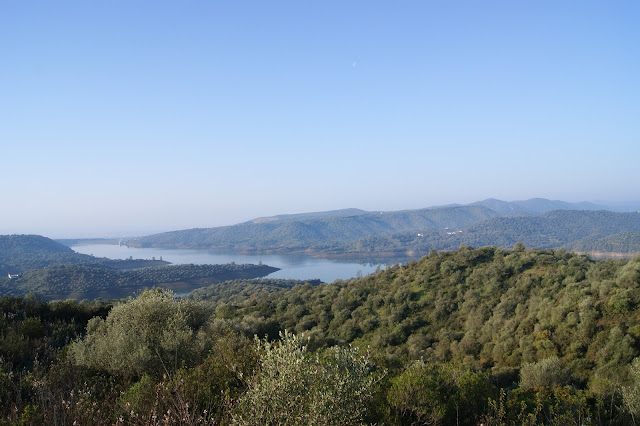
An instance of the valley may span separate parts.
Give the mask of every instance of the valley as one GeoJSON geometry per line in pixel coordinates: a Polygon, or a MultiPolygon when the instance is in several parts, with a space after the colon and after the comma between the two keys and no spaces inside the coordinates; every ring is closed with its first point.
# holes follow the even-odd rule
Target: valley
{"type": "Polygon", "coordinates": [[[10,423],[40,424],[63,418],[93,424],[150,423],[162,409],[167,423],[202,422],[230,424],[281,421],[291,413],[309,423],[391,424],[444,424],[557,424],[579,418],[581,424],[634,424],[640,369],[640,257],[633,255],[639,246],[640,213],[574,209],[576,205],[537,201],[512,205],[492,200],[489,205],[453,206],[395,212],[365,212],[353,209],[258,219],[230,227],[188,230],[123,240],[71,239],[56,241],[37,235],[0,235],[0,267],[8,276],[0,280],[0,394],[13,408],[0,407],[0,415],[10,423]],[[314,280],[312,264],[346,266],[341,279],[314,280]],[[331,412],[311,408],[328,397],[331,412]],[[568,208],[534,211],[536,205],[568,208]],[[357,264],[354,259],[373,259],[371,264],[357,264]],[[20,380],[24,371],[38,380],[20,380]],[[594,256],[579,255],[578,250],[594,252],[594,256]]]}

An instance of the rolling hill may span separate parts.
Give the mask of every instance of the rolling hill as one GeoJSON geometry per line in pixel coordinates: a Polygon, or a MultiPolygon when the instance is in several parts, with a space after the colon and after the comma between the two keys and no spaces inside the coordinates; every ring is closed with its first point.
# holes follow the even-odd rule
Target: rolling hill
{"type": "Polygon", "coordinates": [[[46,298],[114,298],[130,296],[147,287],[160,286],[178,291],[183,291],[226,280],[256,278],[267,275],[279,269],[265,265],[237,265],[233,263],[222,265],[176,265],[166,266],[169,262],[142,259],[114,260],[76,253],[71,249],[46,237],[35,235],[0,235],[0,270],[3,274],[0,278],[0,296],[20,296],[30,293],[46,298]]]}
{"type": "Polygon", "coordinates": [[[418,233],[404,233],[391,235],[367,237],[343,246],[327,247],[327,253],[364,254],[385,253],[385,255],[402,254],[420,255],[428,253],[430,249],[445,250],[455,250],[462,244],[473,247],[494,246],[505,248],[513,247],[519,241],[528,247],[543,248],[564,248],[581,252],[599,251],[633,253],[640,251],[640,242],[637,235],[640,230],[640,213],[618,213],[606,211],[593,211],[557,210],[537,216],[509,217],[497,217],[460,230],[453,231],[443,230],[425,230],[418,233]]]}
{"type": "Polygon", "coordinates": [[[131,259],[127,260],[115,260],[104,258],[98,258],[88,255],[77,253],[70,248],[60,243],[45,237],[37,235],[0,235],[0,277],[4,277],[8,274],[19,274],[59,264],[81,265],[121,270],[134,269],[144,267],[165,265],[169,263],[158,260],[131,259]]]}
{"type": "Polygon", "coordinates": [[[285,214],[267,217],[262,217],[253,219],[244,223],[254,223],[277,222],[284,222],[333,217],[345,217],[371,213],[360,209],[352,208],[344,209],[330,211],[292,214],[285,214]]]}
{"type": "Polygon", "coordinates": [[[519,215],[525,214],[534,215],[543,214],[555,210],[607,210],[607,207],[588,202],[571,203],[558,200],[550,200],[542,198],[534,198],[528,200],[508,202],[495,199],[488,199],[470,204],[471,205],[480,205],[488,208],[504,216],[519,215]]]}
{"type": "Polygon", "coordinates": [[[619,253],[627,253],[640,252],[640,232],[622,232],[622,233],[610,235],[603,237],[588,237],[566,245],[568,249],[578,252],[596,252],[619,253]]]}
{"type": "MultiPolygon", "coordinates": [[[[528,247],[578,249],[588,246],[594,251],[606,251],[604,239],[616,234],[640,231],[639,222],[640,216],[636,213],[619,213],[603,210],[601,206],[588,202],[574,203],[538,198],[528,200],[508,202],[495,199],[489,199],[466,205],[452,205],[422,209],[385,212],[366,212],[355,208],[325,212],[276,216],[261,218],[231,226],[174,231],[128,240],[127,245],[140,247],[207,248],[236,250],[246,252],[304,252],[318,256],[335,256],[361,254],[386,256],[394,253],[414,255],[427,253],[430,249],[455,250],[461,243],[476,247],[491,245],[508,248],[521,241],[528,247]],[[573,246],[582,239],[587,239],[580,245],[573,246]]],[[[640,245],[628,237],[625,243],[609,245],[628,252],[640,251],[640,245]]]]}
{"type": "Polygon", "coordinates": [[[349,216],[327,216],[295,221],[282,221],[253,222],[223,227],[177,231],[158,234],[129,241],[127,245],[138,246],[193,248],[215,248],[245,250],[305,250],[319,245],[342,243],[373,235],[383,235],[425,229],[464,228],[499,215],[493,211],[483,206],[462,206],[431,209],[410,210],[391,212],[366,213],[349,216]]]}

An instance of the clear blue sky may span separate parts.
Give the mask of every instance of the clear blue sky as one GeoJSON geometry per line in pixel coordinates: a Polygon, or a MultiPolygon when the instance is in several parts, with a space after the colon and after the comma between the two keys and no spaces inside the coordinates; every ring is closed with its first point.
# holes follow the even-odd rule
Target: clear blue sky
{"type": "Polygon", "coordinates": [[[93,1],[9,0],[0,2],[0,177],[1,186],[0,233],[37,233],[53,237],[116,235],[231,224],[266,215],[355,207],[371,210],[396,210],[493,198],[513,200],[541,197],[571,201],[640,200],[640,2],[635,0],[437,1],[280,1],[126,0],[93,1]]]}

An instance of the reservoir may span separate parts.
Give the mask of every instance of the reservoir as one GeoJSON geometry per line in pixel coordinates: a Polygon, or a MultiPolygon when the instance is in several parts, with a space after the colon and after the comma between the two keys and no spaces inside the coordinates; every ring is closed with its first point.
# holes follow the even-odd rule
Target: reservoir
{"type": "Polygon", "coordinates": [[[339,279],[345,280],[361,275],[367,275],[379,268],[383,269],[392,263],[404,263],[409,259],[395,259],[386,263],[369,263],[364,261],[327,259],[314,258],[303,254],[254,254],[248,255],[231,252],[191,249],[136,248],[123,246],[104,244],[81,244],[70,247],[75,251],[79,253],[92,255],[96,257],[104,257],[112,259],[127,259],[131,257],[135,259],[161,259],[176,264],[224,264],[232,262],[239,264],[256,264],[261,263],[281,269],[277,272],[270,274],[268,278],[300,279],[298,280],[319,279],[327,284],[339,279]]]}

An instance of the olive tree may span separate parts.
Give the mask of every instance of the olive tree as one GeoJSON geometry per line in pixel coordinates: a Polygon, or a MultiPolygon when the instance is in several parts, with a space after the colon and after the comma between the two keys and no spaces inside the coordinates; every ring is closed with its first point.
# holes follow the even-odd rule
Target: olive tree
{"type": "Polygon", "coordinates": [[[361,356],[354,347],[332,347],[324,355],[308,353],[302,339],[296,335],[286,332],[280,334],[280,341],[273,343],[266,340],[256,339],[256,345],[260,358],[260,368],[245,394],[239,398],[233,419],[235,424],[310,424],[341,425],[362,423],[367,411],[367,405],[373,395],[373,388],[380,375],[373,372],[368,363],[368,356],[361,356]]]}
{"type": "Polygon", "coordinates": [[[183,362],[189,363],[199,351],[200,345],[195,333],[205,322],[206,314],[199,304],[178,299],[170,292],[159,289],[152,289],[144,292],[135,299],[114,307],[104,320],[98,317],[91,319],[87,326],[87,335],[82,339],[70,345],[69,356],[75,364],[127,377],[140,377],[144,374],[159,376],[164,373],[175,371],[183,362]]]}
{"type": "Polygon", "coordinates": [[[409,365],[404,372],[391,380],[391,385],[387,393],[387,401],[398,423],[403,424],[435,425],[446,424],[476,424],[476,420],[486,408],[488,402],[487,398],[493,394],[495,390],[490,384],[488,375],[484,372],[468,370],[462,367],[457,367],[450,364],[430,363],[419,360],[409,365]]]}
{"type": "Polygon", "coordinates": [[[545,387],[563,386],[569,383],[570,378],[568,373],[557,356],[553,356],[536,362],[523,364],[520,371],[520,387],[526,389],[531,389],[545,387]]]}
{"type": "Polygon", "coordinates": [[[628,411],[631,414],[633,423],[636,424],[640,415],[640,358],[635,358],[629,367],[629,384],[622,387],[623,398],[628,411]]]}

